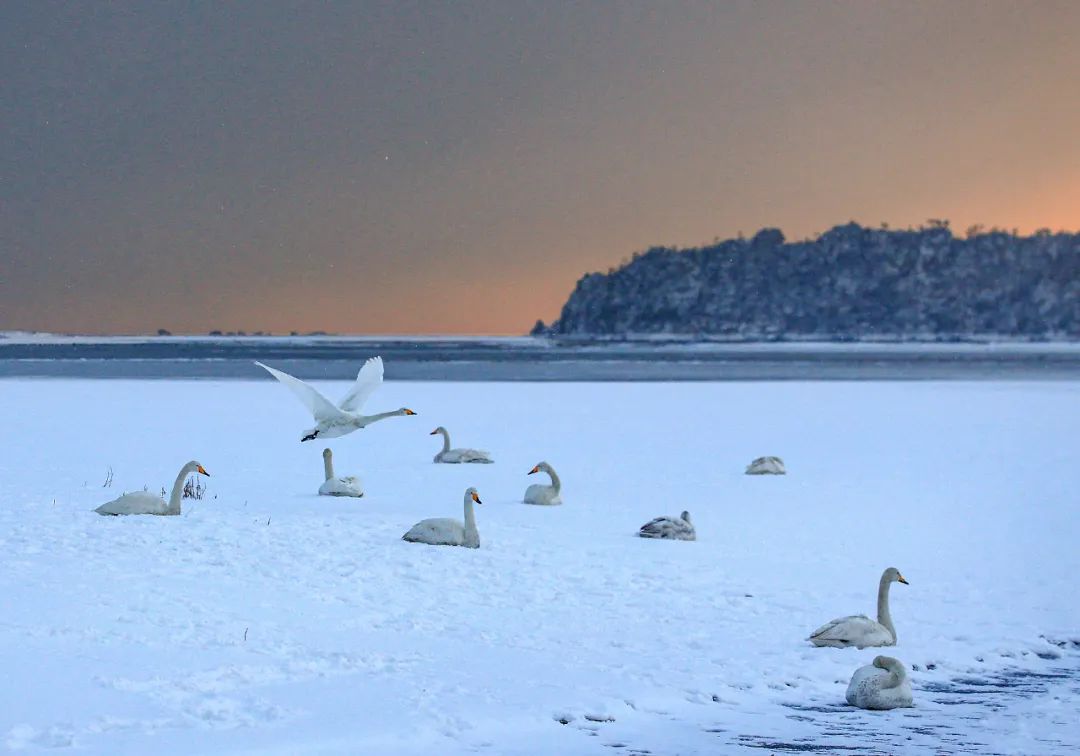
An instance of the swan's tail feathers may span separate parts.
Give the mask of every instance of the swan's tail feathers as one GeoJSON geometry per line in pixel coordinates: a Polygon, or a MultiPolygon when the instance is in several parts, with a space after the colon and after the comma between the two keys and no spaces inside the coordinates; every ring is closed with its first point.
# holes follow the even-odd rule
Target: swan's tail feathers
{"type": "Polygon", "coordinates": [[[670,517],[662,516],[653,519],[641,527],[639,532],[644,535],[647,534],[651,537],[659,535],[666,527],[670,526],[670,517]]]}

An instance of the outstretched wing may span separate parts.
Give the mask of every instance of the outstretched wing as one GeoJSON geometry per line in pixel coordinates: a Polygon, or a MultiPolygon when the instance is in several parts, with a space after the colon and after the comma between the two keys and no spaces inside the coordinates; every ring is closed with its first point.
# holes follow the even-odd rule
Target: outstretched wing
{"type": "Polygon", "coordinates": [[[266,370],[280,382],[291,390],[311,412],[317,422],[326,422],[341,418],[344,414],[319,392],[304,382],[288,374],[257,361],[255,363],[266,370]]]}
{"type": "Polygon", "coordinates": [[[358,373],[356,381],[339,403],[340,409],[353,413],[359,412],[370,395],[381,385],[383,378],[383,363],[381,357],[377,356],[366,361],[358,373]]]}

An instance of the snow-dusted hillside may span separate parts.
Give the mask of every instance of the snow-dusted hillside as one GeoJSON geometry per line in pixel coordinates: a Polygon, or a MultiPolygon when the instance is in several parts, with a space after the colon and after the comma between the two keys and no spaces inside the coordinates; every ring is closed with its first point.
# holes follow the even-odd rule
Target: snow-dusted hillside
{"type": "Polygon", "coordinates": [[[581,278],[551,329],[538,325],[537,331],[565,335],[599,335],[692,334],[758,339],[782,338],[943,340],[995,337],[1046,339],[1080,339],[1080,234],[1042,233],[1027,238],[997,231],[958,239],[945,226],[909,232],[864,228],[854,223],[834,228],[813,241],[786,243],[780,230],[765,229],[749,240],[731,240],[697,249],[654,248],[606,274],[594,273],[581,278]]]}
{"type": "MultiPolygon", "coordinates": [[[[1074,382],[573,384],[387,383],[371,402],[381,407],[411,406],[420,417],[396,418],[332,442],[337,473],[362,475],[368,495],[348,502],[318,496],[322,446],[296,442],[311,418],[274,382],[0,380],[0,434],[0,749],[99,754],[275,753],[280,754],[703,754],[847,748],[847,752],[1063,753],[1080,746],[1080,609],[1072,598],[1080,565],[1075,435],[1080,423],[1080,388],[1074,382]],[[876,652],[812,648],[804,639],[816,626],[838,615],[873,611],[878,575],[895,564],[911,583],[892,587],[892,610],[900,640],[891,653],[909,665],[917,707],[888,713],[853,710],[843,703],[848,678],[876,652]],[[208,468],[208,494],[174,518],[102,518],[90,510],[124,490],[167,487],[181,464],[194,457],[208,468]],[[424,516],[461,516],[462,492],[471,484],[480,488],[479,550],[405,544],[400,534],[424,516]],[[497,463],[481,466],[432,465],[434,425],[448,426],[458,443],[491,449],[497,463]],[[551,461],[563,477],[565,505],[547,509],[520,504],[533,464],[551,461]],[[695,516],[697,542],[648,542],[633,535],[648,518],[685,509],[695,516]],[[784,456],[787,477],[743,476],[744,465],[764,453],[784,456]]],[[[346,384],[320,384],[336,397],[346,384]]]]}

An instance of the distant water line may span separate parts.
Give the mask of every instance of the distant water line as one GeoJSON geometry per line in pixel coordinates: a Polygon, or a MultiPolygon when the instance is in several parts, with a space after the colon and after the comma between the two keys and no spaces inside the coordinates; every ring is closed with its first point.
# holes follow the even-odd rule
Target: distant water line
{"type": "Polygon", "coordinates": [[[1080,344],[937,344],[751,343],[559,341],[524,338],[429,338],[327,337],[323,338],[126,338],[21,340],[0,338],[0,378],[26,377],[126,379],[267,379],[252,361],[264,361],[304,379],[345,380],[354,378],[361,361],[378,353],[387,363],[387,380],[520,381],[682,381],[875,380],[1080,380],[1080,344]]]}

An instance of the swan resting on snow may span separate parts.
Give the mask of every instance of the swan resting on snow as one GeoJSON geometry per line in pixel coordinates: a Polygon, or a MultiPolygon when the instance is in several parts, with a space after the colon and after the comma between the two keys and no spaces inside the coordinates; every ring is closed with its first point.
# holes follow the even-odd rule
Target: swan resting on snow
{"type": "Polygon", "coordinates": [[[176,478],[168,502],[159,496],[143,491],[127,493],[93,510],[101,515],[134,515],[143,514],[167,516],[181,515],[181,501],[185,482],[190,473],[195,473],[210,476],[201,464],[195,461],[191,461],[183,466],[176,478]]]}
{"type": "Polygon", "coordinates": [[[333,403],[310,385],[288,374],[257,361],[255,363],[266,370],[280,382],[290,389],[311,412],[317,424],[302,435],[301,442],[322,438],[330,438],[342,436],[381,420],[396,416],[417,415],[411,409],[403,408],[373,415],[360,415],[364,403],[383,382],[383,363],[381,357],[375,357],[367,360],[361,368],[354,384],[337,405],[333,403]]]}
{"type": "Polygon", "coordinates": [[[696,533],[688,511],[683,511],[679,517],[662,516],[652,520],[641,527],[638,536],[645,538],[671,539],[692,541],[696,539],[696,533]]]}
{"type": "Polygon", "coordinates": [[[786,469],[781,458],[774,456],[765,456],[754,459],[747,467],[745,471],[746,475],[762,475],[769,474],[782,475],[786,474],[786,469]]]}
{"type": "Polygon", "coordinates": [[[529,471],[529,475],[543,471],[548,473],[551,479],[551,485],[535,484],[528,486],[524,496],[524,503],[538,505],[559,505],[563,503],[561,497],[561,481],[552,467],[547,462],[541,461],[529,471]]]}
{"type": "Polygon", "coordinates": [[[464,502],[464,522],[449,518],[438,518],[426,519],[414,525],[402,538],[406,541],[437,545],[463,546],[469,548],[479,548],[479,537],[476,525],[473,503],[482,504],[477,489],[472,486],[465,491],[464,502]]]}
{"type": "Polygon", "coordinates": [[[870,665],[863,666],[855,671],[846,692],[846,699],[849,704],[863,709],[884,710],[913,706],[912,689],[903,664],[896,658],[878,655],[870,665]]]}
{"type": "Polygon", "coordinates": [[[493,463],[489,452],[475,449],[461,448],[452,449],[450,445],[450,439],[448,431],[440,425],[428,435],[442,434],[444,440],[442,450],[434,456],[434,463],[493,463]]]}
{"type": "Polygon", "coordinates": [[[362,497],[364,494],[361,481],[357,476],[337,477],[334,474],[331,448],[325,448],[323,454],[325,479],[318,491],[319,495],[332,496],[362,497]]]}
{"type": "Polygon", "coordinates": [[[895,567],[889,567],[883,572],[879,584],[877,607],[877,622],[864,615],[854,615],[835,619],[814,631],[808,638],[815,646],[824,646],[842,648],[854,646],[859,649],[868,647],[891,646],[896,644],[897,638],[889,608],[889,590],[892,582],[898,582],[908,585],[907,581],[895,567]]]}

